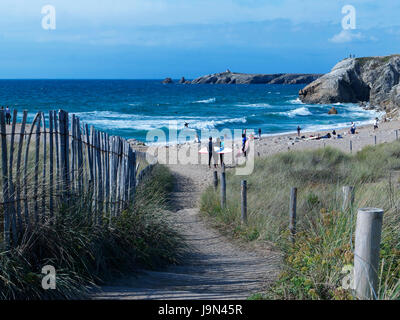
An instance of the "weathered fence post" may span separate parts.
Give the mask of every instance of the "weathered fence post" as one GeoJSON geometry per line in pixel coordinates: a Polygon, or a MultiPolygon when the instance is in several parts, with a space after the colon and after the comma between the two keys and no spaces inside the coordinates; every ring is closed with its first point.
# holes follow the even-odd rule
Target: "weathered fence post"
{"type": "Polygon", "coordinates": [[[69,135],[68,128],[68,115],[65,111],[61,110],[59,112],[59,125],[60,147],[60,166],[62,185],[61,198],[69,198],[68,194],[69,192],[69,174],[70,176],[69,167],[69,144],[68,133],[69,135]]]}
{"type": "Polygon", "coordinates": [[[226,207],[226,175],[225,171],[222,171],[221,174],[221,206],[224,210],[226,207]]]}
{"type": "Polygon", "coordinates": [[[342,190],[343,194],[343,200],[342,207],[342,211],[345,211],[352,207],[354,202],[354,187],[352,186],[343,186],[342,190]]]}
{"type": "Polygon", "coordinates": [[[213,182],[215,190],[217,190],[218,184],[218,175],[217,171],[214,171],[213,180],[213,182]]]}
{"type": "Polygon", "coordinates": [[[49,143],[50,141],[49,150],[49,171],[50,169],[49,176],[49,213],[51,218],[53,217],[54,213],[54,198],[53,200],[54,192],[54,145],[53,136],[54,124],[53,111],[49,111],[49,143]]]}
{"type": "Polygon", "coordinates": [[[39,111],[38,115],[38,119],[36,128],[35,145],[35,155],[34,176],[34,188],[33,193],[34,203],[34,207],[35,223],[38,224],[39,222],[39,214],[38,193],[38,184],[39,170],[40,150],[40,146],[41,124],[41,114],[39,111]]]}
{"type": "Polygon", "coordinates": [[[373,208],[364,208],[358,210],[355,239],[354,266],[354,285],[356,296],[360,299],[377,299],[378,277],[379,259],[383,213],[383,209],[373,208]]]}
{"type": "Polygon", "coordinates": [[[374,139],[374,144],[377,145],[377,137],[375,134],[374,139]]]}
{"type": "Polygon", "coordinates": [[[1,135],[2,157],[2,171],[3,193],[4,208],[3,215],[3,229],[4,241],[7,249],[10,245],[10,221],[9,198],[9,182],[8,172],[7,149],[7,144],[6,127],[5,112],[0,110],[0,127],[1,135]]]}
{"type": "Polygon", "coordinates": [[[395,130],[396,140],[398,140],[398,130],[395,130]]]}
{"type": "Polygon", "coordinates": [[[353,148],[351,139],[350,141],[350,152],[352,153],[353,148]]]}
{"type": "Polygon", "coordinates": [[[42,182],[42,200],[41,207],[42,205],[41,216],[41,220],[43,224],[45,222],[46,208],[46,190],[48,186],[46,184],[46,177],[47,169],[46,171],[47,157],[47,148],[46,127],[46,123],[44,114],[42,111],[43,132],[43,161],[42,182]]]}
{"type": "Polygon", "coordinates": [[[15,133],[17,118],[17,111],[16,108],[13,112],[12,127],[11,132],[9,156],[9,193],[11,226],[14,247],[17,245],[18,238],[17,221],[15,203],[15,192],[13,176],[14,154],[15,145],[14,140],[15,142],[15,133]]]}
{"type": "Polygon", "coordinates": [[[290,200],[289,217],[290,215],[289,226],[290,236],[290,240],[293,244],[295,243],[296,227],[296,217],[297,197],[297,188],[293,187],[291,190],[290,200]]]}
{"type": "Polygon", "coordinates": [[[242,223],[247,224],[247,182],[248,181],[244,180],[242,181],[241,182],[241,219],[242,223]]]}
{"type": "Polygon", "coordinates": [[[19,232],[22,232],[23,227],[22,218],[21,195],[21,169],[22,151],[25,135],[25,128],[27,117],[28,112],[25,110],[23,111],[23,115],[22,122],[20,128],[20,136],[17,157],[17,162],[16,166],[17,170],[16,177],[16,202],[17,200],[16,207],[18,220],[19,232]]]}

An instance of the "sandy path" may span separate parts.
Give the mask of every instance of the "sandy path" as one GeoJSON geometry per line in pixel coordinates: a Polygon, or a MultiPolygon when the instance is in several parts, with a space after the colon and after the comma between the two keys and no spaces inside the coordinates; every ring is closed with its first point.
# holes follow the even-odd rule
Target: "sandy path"
{"type": "Polygon", "coordinates": [[[95,294],[93,299],[245,299],[253,293],[262,292],[277,275],[280,259],[280,254],[270,250],[267,246],[262,252],[242,247],[243,245],[234,244],[219,233],[208,226],[199,215],[197,204],[201,193],[211,180],[212,171],[206,166],[187,165],[183,166],[171,165],[170,168],[177,179],[177,184],[172,199],[176,211],[172,214],[177,227],[185,236],[192,249],[185,258],[185,262],[179,266],[172,266],[161,272],[153,272],[145,271],[137,278],[124,279],[118,284],[102,288],[102,292],[95,294]]]}
{"type": "MultiPolygon", "coordinates": [[[[187,256],[184,264],[180,266],[172,266],[163,272],[144,272],[139,278],[125,279],[111,287],[104,287],[102,293],[94,295],[95,299],[101,298],[106,299],[245,299],[251,294],[263,291],[276,276],[279,268],[280,255],[267,248],[261,251],[242,247],[229,241],[207,225],[200,216],[197,206],[201,192],[212,181],[211,177],[213,170],[209,170],[207,166],[207,155],[199,156],[197,152],[198,145],[191,144],[158,149],[157,154],[159,161],[167,164],[181,152],[187,153],[186,148],[196,146],[195,150],[189,153],[190,163],[201,163],[196,165],[178,164],[168,165],[177,179],[176,189],[173,195],[173,200],[175,211],[172,215],[176,225],[185,235],[189,244],[194,250],[187,256]]],[[[296,140],[296,134],[264,137],[261,141],[255,141],[255,156],[266,156],[289,150],[298,150],[313,149],[330,146],[349,152],[350,140],[354,153],[364,147],[375,143],[374,135],[379,143],[390,142],[396,139],[395,130],[399,130],[398,135],[400,139],[400,120],[390,122],[380,123],[378,130],[373,130],[372,125],[366,125],[357,129],[358,135],[349,135],[345,129],[336,131],[344,136],[344,139],[305,140],[296,140]]],[[[226,163],[234,165],[236,159],[225,157],[226,163]]],[[[303,133],[307,137],[317,133],[303,133]]],[[[235,145],[241,143],[236,140],[235,145]]],[[[318,134],[324,135],[326,131],[318,134]]]]}

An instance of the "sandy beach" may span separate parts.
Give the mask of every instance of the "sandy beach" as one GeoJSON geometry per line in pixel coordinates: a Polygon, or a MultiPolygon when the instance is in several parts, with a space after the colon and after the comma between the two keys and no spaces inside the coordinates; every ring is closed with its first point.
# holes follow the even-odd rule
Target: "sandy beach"
{"type": "MultiPolygon", "coordinates": [[[[327,130],[315,132],[301,132],[301,136],[306,138],[299,138],[296,133],[277,135],[263,135],[260,141],[257,136],[254,140],[254,153],[255,157],[263,157],[290,150],[300,150],[315,149],[328,146],[334,147],[346,152],[351,152],[350,145],[351,145],[353,154],[366,146],[375,144],[375,135],[377,144],[389,142],[396,140],[396,130],[399,130],[398,134],[400,139],[400,120],[392,120],[385,122],[383,120],[379,122],[378,129],[374,130],[373,124],[368,124],[357,127],[356,134],[349,134],[349,128],[341,129],[336,129],[337,135],[342,135],[341,139],[334,137],[327,139],[310,140],[309,138],[313,136],[325,136],[328,132],[332,134],[332,130],[327,130]]],[[[207,146],[206,142],[201,144],[188,142],[183,144],[158,147],[152,146],[141,147],[133,146],[142,151],[148,151],[158,157],[159,163],[164,164],[179,164],[183,165],[190,164],[195,164],[208,165],[208,154],[199,154],[198,151],[207,146]]],[[[235,166],[242,156],[238,156],[241,145],[241,141],[235,140],[236,141],[226,140],[225,146],[233,149],[235,152],[224,155],[224,161],[227,167],[235,166]]]]}

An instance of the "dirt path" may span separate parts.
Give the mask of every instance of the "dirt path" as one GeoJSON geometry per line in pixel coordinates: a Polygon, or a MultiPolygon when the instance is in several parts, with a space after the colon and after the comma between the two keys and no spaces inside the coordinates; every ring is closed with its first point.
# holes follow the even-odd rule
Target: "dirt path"
{"type": "Polygon", "coordinates": [[[268,249],[261,254],[233,243],[208,226],[200,216],[197,204],[201,193],[211,180],[212,171],[206,166],[169,166],[178,181],[172,199],[175,210],[173,217],[178,229],[182,231],[193,250],[188,254],[183,264],[179,266],[171,266],[162,272],[145,271],[137,278],[125,279],[113,286],[103,287],[101,292],[94,295],[93,299],[245,299],[254,293],[262,292],[277,275],[281,255],[268,249]]]}

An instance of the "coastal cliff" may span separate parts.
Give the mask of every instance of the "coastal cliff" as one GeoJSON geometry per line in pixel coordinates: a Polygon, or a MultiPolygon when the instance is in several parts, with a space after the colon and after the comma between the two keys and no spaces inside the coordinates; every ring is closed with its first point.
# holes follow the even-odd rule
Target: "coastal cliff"
{"type": "Polygon", "coordinates": [[[307,84],[313,82],[321,76],[320,74],[252,74],[238,73],[232,72],[228,70],[228,71],[220,73],[212,74],[200,77],[190,82],[193,84],[307,84]]]}
{"type": "Polygon", "coordinates": [[[328,73],[306,86],[303,90],[300,90],[299,95],[300,100],[305,103],[350,103],[369,102],[371,108],[375,108],[390,113],[394,112],[397,113],[400,108],[400,55],[392,55],[381,57],[349,58],[341,61],[328,73]]]}

